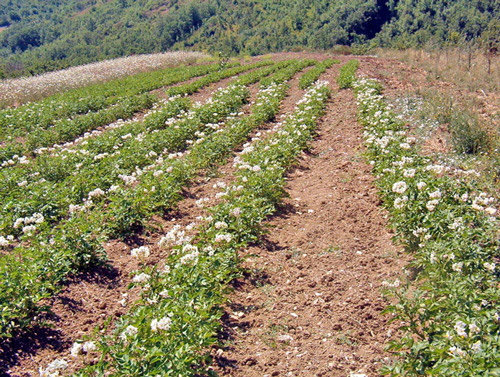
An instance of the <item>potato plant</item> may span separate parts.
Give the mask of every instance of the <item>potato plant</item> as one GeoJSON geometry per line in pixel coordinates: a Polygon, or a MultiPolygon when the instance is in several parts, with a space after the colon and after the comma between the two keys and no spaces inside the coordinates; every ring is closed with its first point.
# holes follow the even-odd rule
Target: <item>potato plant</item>
{"type": "Polygon", "coordinates": [[[316,64],[316,66],[305,73],[301,77],[299,81],[299,88],[304,90],[308,88],[315,82],[316,82],[323,73],[334,64],[339,64],[340,62],[339,60],[327,59],[324,61],[316,64]]]}
{"type": "Polygon", "coordinates": [[[342,89],[347,89],[352,87],[352,85],[356,79],[355,75],[357,70],[359,66],[359,60],[353,59],[344,64],[339,70],[339,74],[337,78],[337,82],[341,90],[342,89]]]}
{"type": "Polygon", "coordinates": [[[401,322],[401,337],[389,345],[397,357],[392,365],[387,365],[383,370],[384,374],[394,376],[497,376],[500,372],[500,324],[499,303],[500,291],[498,261],[500,246],[500,237],[494,197],[480,190],[475,179],[476,174],[465,174],[420,155],[404,124],[385,102],[378,82],[362,78],[353,83],[358,103],[359,119],[366,129],[364,135],[368,150],[367,155],[377,176],[380,195],[390,215],[391,224],[395,231],[395,239],[402,243],[412,255],[414,259],[408,268],[416,273],[416,281],[405,281],[386,282],[387,287],[397,300],[386,310],[401,322]]]}

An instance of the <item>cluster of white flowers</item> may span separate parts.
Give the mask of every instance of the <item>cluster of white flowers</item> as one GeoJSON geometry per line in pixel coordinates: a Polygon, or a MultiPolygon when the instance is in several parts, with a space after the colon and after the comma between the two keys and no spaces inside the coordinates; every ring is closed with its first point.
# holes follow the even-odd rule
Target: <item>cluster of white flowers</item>
{"type": "Polygon", "coordinates": [[[451,355],[453,356],[457,356],[463,358],[466,354],[467,353],[460,348],[455,346],[451,346],[449,350],[451,355]]]}
{"type": "Polygon", "coordinates": [[[18,218],[14,223],[12,228],[17,229],[23,226],[22,229],[23,233],[29,236],[33,234],[36,229],[36,225],[39,224],[43,223],[44,219],[43,215],[39,213],[36,213],[32,215],[33,216],[22,218],[18,218]]]}
{"type": "Polygon", "coordinates": [[[462,217],[459,217],[455,218],[453,223],[448,226],[449,229],[452,230],[462,231],[464,228],[464,221],[462,217]]]}
{"type": "Polygon", "coordinates": [[[215,226],[216,229],[224,229],[228,227],[228,224],[226,222],[222,221],[217,221],[219,222],[216,222],[214,226],[215,226]]]}
{"type": "Polygon", "coordinates": [[[382,283],[383,286],[386,287],[391,288],[395,288],[399,287],[401,283],[399,279],[397,279],[393,282],[392,283],[385,280],[382,283]]]}
{"type": "Polygon", "coordinates": [[[463,262],[456,262],[458,263],[453,263],[452,266],[452,270],[456,272],[462,272],[463,264],[463,262]]]}
{"type": "Polygon", "coordinates": [[[434,165],[430,165],[425,168],[428,171],[432,172],[437,175],[441,175],[443,172],[451,170],[449,169],[451,168],[441,165],[436,164],[434,165]]]}
{"type": "Polygon", "coordinates": [[[397,197],[394,202],[394,206],[396,209],[400,209],[404,208],[404,207],[408,200],[408,198],[407,196],[403,196],[401,197],[397,197]]]}
{"type": "Polygon", "coordinates": [[[144,283],[148,282],[151,276],[148,274],[144,273],[140,273],[135,276],[132,281],[135,283],[144,283]]]}
{"type": "Polygon", "coordinates": [[[128,293],[123,293],[122,295],[122,299],[117,302],[123,307],[126,307],[128,302],[128,293]]]}
{"type": "Polygon", "coordinates": [[[422,181],[417,183],[417,187],[419,191],[423,191],[425,188],[426,186],[427,188],[427,183],[426,183],[422,181]]]}
{"type": "Polygon", "coordinates": [[[89,192],[88,197],[89,200],[93,198],[97,198],[105,195],[105,193],[102,189],[98,188],[97,188],[94,190],[89,192]]]}
{"type": "Polygon", "coordinates": [[[495,198],[491,197],[488,197],[487,193],[482,192],[472,200],[472,208],[478,211],[483,211],[492,216],[498,211],[493,207],[490,205],[495,202],[495,198]]]}
{"type": "Polygon", "coordinates": [[[472,323],[468,325],[469,329],[469,333],[467,333],[467,325],[465,322],[461,321],[457,321],[454,327],[455,331],[456,331],[457,335],[463,338],[466,338],[473,335],[478,334],[481,332],[480,328],[474,323],[472,323]]]}
{"type": "Polygon", "coordinates": [[[166,235],[162,237],[158,243],[159,246],[164,247],[174,246],[178,246],[191,241],[192,237],[186,234],[186,233],[179,224],[176,224],[166,235]]]}
{"type": "Polygon", "coordinates": [[[162,331],[166,331],[170,329],[172,322],[172,320],[167,316],[168,317],[164,317],[159,320],[155,319],[152,320],[151,325],[151,329],[153,332],[162,331]]]}
{"type": "Polygon", "coordinates": [[[11,235],[6,236],[8,237],[0,236],[0,247],[5,247],[9,246],[10,242],[14,241],[14,237],[11,235]]]}
{"type": "Polygon", "coordinates": [[[495,272],[496,268],[496,264],[494,263],[485,262],[484,265],[485,269],[490,272],[493,273],[495,272]]]}
{"type": "Polygon", "coordinates": [[[75,342],[72,347],[70,351],[71,355],[75,358],[84,353],[87,354],[93,352],[97,349],[97,347],[95,343],[91,341],[88,341],[83,343],[75,342]]]}
{"type": "Polygon", "coordinates": [[[238,207],[234,207],[236,208],[231,209],[230,214],[235,217],[237,218],[240,217],[241,213],[241,209],[238,207]]]}
{"type": "Polygon", "coordinates": [[[396,193],[403,194],[407,189],[408,187],[405,181],[400,181],[395,183],[394,183],[392,187],[392,191],[396,193]]]}
{"type": "Polygon", "coordinates": [[[426,203],[426,207],[429,211],[433,212],[436,207],[439,203],[439,200],[437,199],[433,199],[435,200],[431,200],[426,203]]]}
{"type": "Polygon", "coordinates": [[[150,256],[150,251],[149,247],[145,246],[140,246],[142,247],[132,249],[131,252],[131,256],[137,258],[146,258],[150,256]]]}
{"type": "Polygon", "coordinates": [[[210,198],[206,197],[204,198],[197,199],[195,203],[197,207],[202,208],[203,208],[206,203],[210,201],[210,198]]]}
{"type": "Polygon", "coordinates": [[[3,167],[12,166],[18,163],[23,165],[25,164],[29,164],[30,160],[25,156],[14,155],[11,159],[3,161],[1,165],[0,166],[3,167]]]}
{"type": "Polygon", "coordinates": [[[224,241],[230,243],[232,239],[232,235],[227,233],[220,233],[216,234],[214,241],[217,243],[223,242],[224,241]]]}
{"type": "Polygon", "coordinates": [[[69,207],[69,213],[72,214],[76,214],[76,213],[81,211],[86,208],[84,207],[86,206],[79,205],[70,204],[69,207]]]}
{"type": "Polygon", "coordinates": [[[57,359],[52,362],[44,369],[41,366],[39,369],[39,373],[41,377],[56,377],[60,376],[60,371],[67,369],[68,365],[68,363],[63,359],[57,359]]]}
{"type": "Polygon", "coordinates": [[[134,337],[138,332],[138,328],[134,326],[130,325],[128,326],[127,326],[120,336],[120,338],[124,341],[126,341],[128,337],[134,337]]]}
{"type": "Polygon", "coordinates": [[[181,256],[180,261],[179,261],[181,265],[190,264],[197,264],[199,253],[198,247],[188,243],[183,246],[182,252],[186,255],[181,256]]]}
{"type": "Polygon", "coordinates": [[[127,185],[131,185],[137,182],[137,178],[134,176],[121,174],[120,173],[119,178],[122,179],[126,186],[127,185]]]}
{"type": "Polygon", "coordinates": [[[433,192],[429,193],[429,197],[433,199],[438,199],[442,197],[442,194],[440,190],[439,189],[433,192]]]}

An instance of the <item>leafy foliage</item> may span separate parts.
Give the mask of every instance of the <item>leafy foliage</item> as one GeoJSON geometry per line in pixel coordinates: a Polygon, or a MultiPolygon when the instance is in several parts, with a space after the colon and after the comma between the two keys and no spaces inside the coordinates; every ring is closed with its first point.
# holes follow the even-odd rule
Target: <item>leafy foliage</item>
{"type": "Polygon", "coordinates": [[[0,24],[9,25],[0,35],[0,54],[4,75],[32,74],[88,62],[132,54],[162,51],[169,49],[195,49],[226,54],[244,54],[257,55],[269,52],[307,48],[318,49],[329,49],[336,45],[358,45],[370,42],[398,47],[430,44],[439,45],[479,39],[491,21],[499,18],[500,8],[498,1],[441,0],[432,2],[425,0],[342,0],[333,2],[326,0],[269,0],[229,1],[209,0],[201,2],[190,0],[172,0],[165,2],[157,0],[67,1],[50,1],[29,0],[15,3],[11,2],[0,10],[0,24]]]}
{"type": "Polygon", "coordinates": [[[395,231],[395,239],[402,243],[415,257],[409,268],[414,271],[417,281],[387,282],[388,291],[397,301],[386,309],[400,324],[401,336],[388,346],[398,357],[392,365],[386,365],[382,374],[393,376],[495,376],[499,374],[500,352],[499,333],[500,329],[499,298],[500,291],[498,265],[499,235],[494,198],[481,191],[475,179],[467,176],[453,175],[451,168],[433,162],[430,158],[419,155],[404,124],[382,98],[380,84],[373,80],[359,79],[354,84],[358,102],[358,116],[365,128],[364,136],[368,147],[367,155],[377,176],[380,195],[390,215],[390,221],[395,231]]]}
{"type": "Polygon", "coordinates": [[[339,75],[337,78],[337,82],[339,85],[340,89],[346,89],[351,88],[356,78],[355,74],[359,66],[359,60],[351,60],[345,64],[340,68],[339,75]]]}
{"type": "Polygon", "coordinates": [[[299,83],[299,89],[306,89],[311,86],[315,82],[316,82],[323,73],[334,64],[339,64],[341,61],[331,59],[327,59],[322,62],[317,64],[313,69],[311,69],[301,76],[299,83]]]}

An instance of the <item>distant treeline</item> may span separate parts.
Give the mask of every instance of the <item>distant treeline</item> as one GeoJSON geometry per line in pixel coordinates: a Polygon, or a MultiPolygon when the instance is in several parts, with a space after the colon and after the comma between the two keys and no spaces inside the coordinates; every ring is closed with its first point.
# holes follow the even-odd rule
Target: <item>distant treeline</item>
{"type": "Polygon", "coordinates": [[[79,64],[127,55],[187,48],[227,54],[247,54],[254,55],[278,51],[298,49],[329,49],[336,45],[376,46],[380,45],[401,48],[433,45],[437,47],[479,43],[488,35],[491,40],[499,37],[500,1],[494,0],[222,0],[0,0],[0,77],[33,74],[79,64]]]}

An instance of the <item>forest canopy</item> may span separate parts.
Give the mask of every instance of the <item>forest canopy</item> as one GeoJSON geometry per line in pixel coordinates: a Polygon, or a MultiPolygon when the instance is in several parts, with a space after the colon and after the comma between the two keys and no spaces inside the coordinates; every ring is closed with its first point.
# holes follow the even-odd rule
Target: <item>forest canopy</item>
{"type": "Polygon", "coordinates": [[[337,45],[377,45],[401,48],[428,45],[442,46],[480,40],[485,33],[494,31],[500,17],[500,2],[496,0],[339,0],[208,0],[201,1],[183,0],[0,0],[0,77],[34,74],[66,67],[126,55],[164,51],[171,49],[191,49],[228,54],[247,54],[254,55],[284,50],[305,49],[325,50],[337,45]]]}

